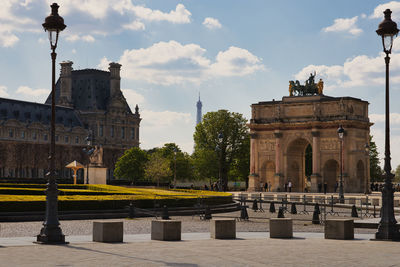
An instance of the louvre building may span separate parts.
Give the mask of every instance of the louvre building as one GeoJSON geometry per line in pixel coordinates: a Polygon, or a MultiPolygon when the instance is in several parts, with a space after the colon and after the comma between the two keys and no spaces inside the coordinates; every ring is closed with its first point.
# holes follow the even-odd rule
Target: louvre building
{"type": "MultiPolygon", "coordinates": [[[[86,165],[89,160],[83,149],[87,147],[87,137],[90,133],[93,137],[93,145],[102,146],[103,150],[103,164],[108,169],[107,178],[112,180],[115,163],[125,150],[134,146],[139,146],[139,128],[141,120],[137,104],[133,113],[120,89],[120,71],[121,65],[117,63],[110,63],[108,71],[92,69],[73,70],[71,61],[61,62],[61,73],[56,85],[56,167],[59,178],[68,178],[72,177],[71,171],[64,167],[74,160],[86,165]]],[[[51,99],[51,93],[44,104],[35,103],[4,98],[0,98],[0,178],[43,178],[49,167],[48,157],[50,145],[51,99]]],[[[82,178],[83,172],[78,173],[78,178],[82,178]]]]}

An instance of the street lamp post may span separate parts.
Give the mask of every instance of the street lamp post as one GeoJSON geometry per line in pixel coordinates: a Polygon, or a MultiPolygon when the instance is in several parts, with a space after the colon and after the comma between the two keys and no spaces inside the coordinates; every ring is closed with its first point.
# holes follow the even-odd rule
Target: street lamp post
{"type": "Polygon", "coordinates": [[[222,150],[223,134],[221,133],[218,134],[218,139],[217,150],[219,150],[219,191],[224,191],[223,188],[222,171],[222,150]]]}
{"type": "Polygon", "coordinates": [[[366,159],[366,165],[365,182],[365,194],[370,194],[370,189],[368,176],[369,162],[369,155],[370,147],[368,143],[365,143],[364,147],[365,151],[366,159]]]}
{"type": "Polygon", "coordinates": [[[55,66],[56,54],[55,52],[57,45],[59,33],[66,28],[63,18],[58,13],[59,6],[54,2],[51,6],[51,14],[45,18],[45,21],[42,25],[44,30],[48,32],[51,49],[52,69],[51,112],[51,133],[50,156],[49,155],[50,163],[50,171],[45,175],[48,176],[48,181],[46,193],[46,205],[45,220],[39,235],[37,235],[37,242],[47,244],[61,244],[65,243],[65,238],[59,225],[57,204],[58,198],[58,192],[55,174],[55,66]]]}
{"type": "Polygon", "coordinates": [[[389,112],[389,67],[390,59],[389,55],[391,51],[393,43],[393,38],[398,35],[399,30],[396,23],[392,21],[390,8],[384,11],[384,20],[379,25],[376,31],[379,36],[381,36],[383,45],[383,49],[386,55],[385,59],[386,69],[386,84],[385,89],[386,93],[385,102],[385,145],[384,174],[385,180],[384,187],[382,191],[382,196],[381,219],[375,237],[378,240],[400,240],[400,234],[396,226],[397,222],[394,215],[394,190],[392,184],[393,174],[391,173],[390,152],[390,135],[389,112]]]}
{"type": "Polygon", "coordinates": [[[91,130],[89,130],[89,133],[85,140],[87,145],[87,148],[83,148],[83,152],[85,152],[88,156],[87,171],[86,180],[86,184],[89,184],[89,173],[90,157],[93,153],[95,149],[92,145],[93,141],[93,135],[91,130]]]}
{"type": "Polygon", "coordinates": [[[174,188],[176,188],[176,160],[177,150],[178,149],[174,148],[174,188]]]}
{"type": "Polygon", "coordinates": [[[340,172],[339,191],[339,203],[344,203],[344,198],[343,179],[343,144],[344,130],[342,126],[343,125],[340,125],[337,131],[340,141],[340,156],[339,154],[340,162],[340,172]]]}

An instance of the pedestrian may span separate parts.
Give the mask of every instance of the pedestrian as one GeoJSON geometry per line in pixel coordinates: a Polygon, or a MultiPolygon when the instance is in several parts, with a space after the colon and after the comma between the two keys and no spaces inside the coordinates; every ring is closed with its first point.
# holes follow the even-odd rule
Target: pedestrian
{"type": "Polygon", "coordinates": [[[271,182],[268,182],[268,189],[270,193],[272,191],[272,187],[271,182]]]}
{"type": "Polygon", "coordinates": [[[323,186],[324,188],[324,194],[328,193],[327,192],[327,182],[325,181],[323,186]]]}
{"type": "Polygon", "coordinates": [[[264,186],[264,191],[267,192],[268,190],[268,182],[266,182],[264,186]]]}
{"type": "Polygon", "coordinates": [[[334,186],[334,191],[336,194],[336,192],[338,188],[338,183],[337,180],[334,186]]]}
{"type": "Polygon", "coordinates": [[[289,192],[291,192],[292,188],[292,184],[290,180],[288,183],[289,192]]]}
{"type": "Polygon", "coordinates": [[[288,184],[289,183],[285,182],[284,187],[285,192],[287,192],[288,188],[288,184]]]}
{"type": "Polygon", "coordinates": [[[322,189],[322,185],[320,181],[317,186],[318,188],[318,193],[321,193],[322,189]]]}

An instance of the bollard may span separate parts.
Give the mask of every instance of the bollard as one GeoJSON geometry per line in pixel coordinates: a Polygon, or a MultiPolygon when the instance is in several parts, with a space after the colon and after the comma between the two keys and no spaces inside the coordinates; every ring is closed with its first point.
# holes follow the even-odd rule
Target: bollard
{"type": "Polygon", "coordinates": [[[312,220],[312,224],[320,224],[319,215],[320,212],[318,203],[314,206],[314,210],[312,220]]]}
{"type": "Polygon", "coordinates": [[[209,206],[207,205],[205,209],[204,218],[204,220],[208,220],[212,219],[212,214],[209,206]]]}
{"type": "Polygon", "coordinates": [[[254,199],[252,207],[253,211],[255,211],[255,213],[258,209],[257,199],[254,199]]]}
{"type": "Polygon", "coordinates": [[[285,218],[284,213],[284,211],[283,207],[279,207],[278,214],[277,218],[285,218]]]}
{"type": "Polygon", "coordinates": [[[291,208],[291,214],[297,214],[297,209],[295,203],[292,203],[291,208]]]}
{"type": "Polygon", "coordinates": [[[358,215],[357,210],[355,205],[352,206],[351,217],[358,217],[358,215]]]}
{"type": "Polygon", "coordinates": [[[162,216],[161,216],[163,220],[167,220],[171,219],[169,217],[168,209],[166,205],[164,205],[163,208],[162,212],[162,216]]]}
{"type": "Polygon", "coordinates": [[[136,217],[135,214],[135,208],[132,202],[130,202],[129,207],[129,214],[128,216],[131,220],[132,219],[136,217]]]}
{"type": "Polygon", "coordinates": [[[242,205],[241,207],[241,211],[240,218],[242,220],[248,220],[249,218],[247,210],[247,206],[246,205],[242,205]]]}
{"type": "Polygon", "coordinates": [[[269,212],[271,213],[275,213],[276,211],[275,207],[274,202],[271,202],[270,205],[269,212]]]}

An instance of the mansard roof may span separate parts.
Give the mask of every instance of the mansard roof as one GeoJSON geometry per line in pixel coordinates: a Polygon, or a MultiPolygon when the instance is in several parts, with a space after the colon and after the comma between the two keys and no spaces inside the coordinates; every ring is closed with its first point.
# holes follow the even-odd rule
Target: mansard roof
{"type": "MultiPolygon", "coordinates": [[[[85,111],[95,111],[102,110],[106,112],[110,97],[110,72],[96,69],[83,69],[81,70],[72,70],[71,74],[72,86],[72,98],[73,106],[76,110],[85,111]]],[[[59,98],[60,92],[60,79],[57,80],[56,87],[56,101],[57,103],[59,98]]],[[[51,101],[51,93],[47,99],[45,103],[50,105],[51,101]]],[[[127,113],[132,114],[131,110],[127,104],[127,113]]]]}
{"type": "MultiPolygon", "coordinates": [[[[32,123],[36,122],[44,124],[49,126],[51,119],[51,105],[30,102],[18,100],[4,98],[0,98],[0,120],[5,120],[5,121],[13,119],[17,120],[23,123],[32,123]]],[[[61,124],[65,127],[83,127],[83,124],[74,110],[66,107],[56,106],[56,123],[61,124]]]]}

